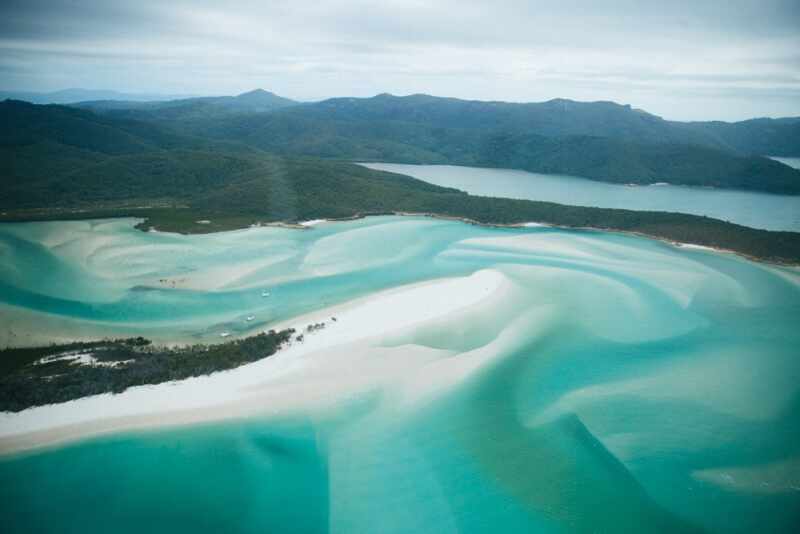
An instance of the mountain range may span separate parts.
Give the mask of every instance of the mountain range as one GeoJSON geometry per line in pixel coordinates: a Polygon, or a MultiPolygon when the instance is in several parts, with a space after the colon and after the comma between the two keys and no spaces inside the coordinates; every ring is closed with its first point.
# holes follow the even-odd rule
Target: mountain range
{"type": "Polygon", "coordinates": [[[295,101],[261,89],[257,89],[235,96],[199,97],[145,102],[110,99],[79,102],[74,106],[97,112],[104,113],[120,118],[130,118],[142,120],[184,120],[216,117],[231,115],[267,112],[300,104],[295,101]]]}
{"type": "Polygon", "coordinates": [[[343,160],[465,165],[512,168],[552,174],[568,174],[607,182],[646,184],[661,182],[697,186],[745,189],[787,194],[800,194],[799,172],[764,156],[800,156],[800,118],[758,119],[734,123],[668,121],[644,111],[611,102],[578,102],[562,99],[526,104],[474,101],[419,95],[400,97],[384,93],[371,98],[336,98],[314,103],[299,103],[260,89],[234,97],[214,97],[143,103],[111,101],[81,103],[76,106],[115,118],[145,121],[181,135],[242,143],[265,151],[294,156],[309,156],[343,160]]]}
{"type": "Polygon", "coordinates": [[[0,100],[10,99],[25,101],[38,104],[72,104],[85,101],[102,100],[145,101],[161,101],[187,98],[187,95],[144,93],[132,93],[109,90],[102,90],[78,88],[70,88],[61,90],[49,92],[19,91],[8,91],[0,90],[0,100]]]}
{"type": "Polygon", "coordinates": [[[691,122],[670,121],[630,106],[604,101],[590,102],[556,99],[540,103],[515,103],[465,100],[424,95],[396,96],[386,93],[369,98],[334,98],[314,103],[301,103],[261,89],[257,89],[237,96],[189,98],[145,103],[107,99],[102,101],[78,102],[76,106],[123,117],[156,120],[176,120],[202,118],[193,109],[200,104],[220,106],[231,114],[252,113],[295,107],[291,113],[307,120],[321,120],[342,122],[363,121],[386,123],[402,122],[441,128],[541,135],[547,137],[586,136],[617,138],[645,143],[666,143],[699,145],[747,154],[779,156],[800,156],[800,117],[776,119],[760,118],[731,123],[719,121],[691,122]],[[157,110],[170,110],[159,114],[157,110]]]}

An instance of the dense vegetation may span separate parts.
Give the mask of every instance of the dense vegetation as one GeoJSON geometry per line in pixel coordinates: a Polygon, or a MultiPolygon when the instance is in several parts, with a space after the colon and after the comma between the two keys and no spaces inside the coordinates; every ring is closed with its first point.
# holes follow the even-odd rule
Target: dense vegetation
{"type": "Polygon", "coordinates": [[[800,117],[774,119],[762,118],[730,123],[720,121],[700,122],[694,122],[685,124],[689,129],[702,132],[718,141],[721,145],[743,153],[791,157],[800,155],[800,117]]]}
{"type": "Polygon", "coordinates": [[[737,123],[672,123],[628,107],[610,103],[579,103],[560,100],[542,104],[518,104],[473,102],[420,95],[402,98],[384,95],[368,99],[333,99],[316,104],[300,105],[264,91],[256,91],[233,97],[213,97],[162,102],[110,102],[90,104],[105,114],[57,106],[37,106],[8,100],[0,105],[0,175],[10,188],[7,205],[24,208],[41,206],[55,188],[59,199],[80,190],[65,203],[141,199],[153,196],[135,185],[139,176],[161,177],[165,183],[162,199],[217,186],[235,174],[256,168],[266,152],[294,158],[310,156],[329,159],[418,163],[438,163],[515,168],[544,173],[570,174],[608,182],[647,184],[663,181],[676,184],[745,189],[784,194],[800,194],[800,172],[774,160],[734,150],[730,146],[784,143],[782,153],[794,153],[790,145],[800,138],[800,121],[767,119],[737,123]],[[85,183],[96,182],[102,176],[108,186],[87,197],[85,183]],[[258,109],[278,110],[255,114],[258,109]]]}
{"type": "MultiPolygon", "coordinates": [[[[543,202],[477,197],[455,190],[436,186],[405,176],[372,170],[346,162],[274,155],[244,144],[216,142],[179,135],[152,124],[100,116],[87,111],[56,106],[36,106],[19,102],[0,102],[0,122],[0,150],[8,157],[0,158],[0,220],[9,221],[120,216],[135,216],[147,219],[140,227],[182,232],[209,232],[243,227],[256,223],[349,217],[367,214],[405,212],[438,214],[494,224],[540,222],[570,227],[587,227],[638,232],[655,237],[733,250],[750,256],[782,262],[800,263],[800,234],[757,230],[711,219],[688,215],[566,206],[543,202]],[[210,220],[212,224],[198,224],[200,220],[210,220]],[[24,127],[14,128],[13,123],[24,123],[24,127]]],[[[488,159],[516,159],[515,149],[500,139],[482,155],[488,159]]],[[[666,165],[675,165],[666,146],[653,154],[666,165]]],[[[586,142],[608,147],[613,142],[601,139],[586,142]]]]}
{"type": "MultiPolygon", "coordinates": [[[[317,197],[304,196],[301,201],[284,205],[297,220],[395,213],[428,214],[465,219],[484,224],[509,225],[528,222],[537,222],[566,227],[602,229],[631,232],[682,243],[689,243],[735,251],[748,256],[780,263],[800,264],[800,233],[759,230],[705,217],[678,213],[654,212],[568,206],[546,202],[472,196],[459,192],[427,192],[396,188],[375,187],[372,195],[353,194],[345,204],[335,193],[320,189],[317,197]]],[[[240,191],[241,196],[214,196],[216,207],[199,210],[192,208],[184,210],[153,210],[149,213],[139,212],[139,216],[149,217],[140,227],[183,232],[199,232],[232,229],[260,222],[285,219],[266,212],[226,210],[222,207],[230,200],[235,206],[236,198],[244,198],[249,191],[240,191]],[[213,220],[213,230],[194,222],[204,218],[213,220]]]]}
{"type": "Polygon", "coordinates": [[[613,183],[651,184],[661,181],[684,185],[764,191],[781,194],[800,194],[800,172],[768,158],[753,156],[734,156],[722,151],[701,146],[678,144],[647,145],[636,142],[602,137],[586,137],[550,138],[527,135],[517,136],[501,135],[487,139],[475,154],[475,164],[490,167],[508,167],[543,173],[556,173],[580,176],[613,183]]]}
{"type": "Polygon", "coordinates": [[[102,393],[119,393],[133,386],[178,380],[233,368],[270,356],[291,338],[293,329],[278,332],[272,331],[243,339],[215,345],[195,345],[177,348],[153,347],[149,341],[141,338],[50,346],[46,347],[0,350],[0,411],[19,411],[28,407],[61,402],[102,393]],[[82,365],[59,357],[76,353],[90,354],[100,365],[82,365]]]}
{"type": "Polygon", "coordinates": [[[382,94],[373,98],[336,98],[313,104],[287,106],[273,113],[220,114],[216,113],[172,113],[166,110],[142,110],[142,104],[124,109],[96,108],[112,116],[148,120],[181,133],[237,142],[284,155],[410,163],[440,163],[515,168],[538,172],[571,174],[604,181],[647,184],[662,181],[678,184],[747,189],[786,194],[800,194],[800,172],[762,155],[800,155],[800,119],[763,119],[733,123],[678,123],[610,102],[582,103],[559,99],[543,103],[522,104],[468,101],[419,95],[403,97],[382,94]]]}
{"type": "Polygon", "coordinates": [[[263,154],[247,147],[175,135],[151,124],[135,121],[112,119],[86,111],[62,106],[40,106],[14,101],[0,102],[0,208],[74,207],[95,203],[124,202],[135,203],[144,199],[182,199],[227,181],[238,174],[261,166],[263,154]]]}

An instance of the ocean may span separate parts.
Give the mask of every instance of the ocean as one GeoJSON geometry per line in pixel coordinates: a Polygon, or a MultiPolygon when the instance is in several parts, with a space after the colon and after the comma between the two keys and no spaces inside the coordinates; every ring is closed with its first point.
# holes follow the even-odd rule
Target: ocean
{"type": "Polygon", "coordinates": [[[167,343],[220,341],[220,332],[245,335],[308,312],[417,282],[468,277],[487,271],[503,280],[503,287],[475,304],[378,336],[359,361],[318,354],[282,381],[287,396],[312,395],[320,384],[332,385],[322,401],[211,423],[120,432],[0,457],[0,510],[4,533],[61,532],[342,532],[792,532],[800,522],[800,274],[797,269],[755,263],[733,255],[686,248],[634,236],[543,227],[491,228],[430,218],[390,216],[315,225],[312,229],[256,228],[216,234],[184,236],[136,231],[132,219],[0,224],[0,334],[6,343],[26,344],[46,339],[140,335],[167,343]]]}

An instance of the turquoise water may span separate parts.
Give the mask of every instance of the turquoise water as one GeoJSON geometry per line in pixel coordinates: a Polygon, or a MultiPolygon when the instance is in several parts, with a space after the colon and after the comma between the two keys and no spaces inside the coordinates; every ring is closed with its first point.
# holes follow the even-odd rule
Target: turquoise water
{"type": "MultiPolygon", "coordinates": [[[[514,170],[464,167],[443,165],[418,165],[369,163],[364,165],[370,168],[405,174],[436,185],[456,188],[476,195],[547,201],[572,205],[652,211],[665,211],[702,215],[755,228],[771,230],[800,231],[800,196],[777,195],[742,191],[699,188],[669,185],[633,186],[606,183],[568,176],[540,174],[514,170]]],[[[776,158],[791,166],[797,165],[800,160],[793,158],[776,158]]]]}
{"type": "Polygon", "coordinates": [[[211,424],[118,434],[0,458],[0,508],[4,532],[691,532],[794,532],[800,515],[800,276],[797,271],[629,236],[545,228],[495,229],[424,218],[379,217],[343,223],[326,223],[308,231],[260,228],[203,237],[134,232],[131,220],[0,225],[0,298],[19,338],[75,332],[115,334],[136,331],[166,339],[203,338],[244,323],[240,315],[254,313],[264,324],[397,285],[491,269],[507,282],[503,293],[444,317],[386,335],[358,366],[321,361],[288,377],[291,395],[309,395],[302,380],[324,370],[328,381],[341,383],[341,395],[278,413],[211,424]],[[366,367],[364,385],[349,391],[350,380],[366,367]],[[181,288],[164,287],[164,279],[187,279],[181,288]]]}
{"type": "MultiPolygon", "coordinates": [[[[51,337],[143,335],[162,341],[215,341],[221,332],[244,334],[261,330],[274,322],[400,284],[475,271],[476,262],[450,262],[446,265],[431,260],[445,248],[466,235],[464,229],[429,219],[379,218],[332,225],[327,223],[306,231],[275,228],[254,228],[221,234],[184,236],[160,233],[144,233],[133,228],[131,220],[12,224],[0,225],[0,304],[7,320],[0,328],[0,345],[34,345],[43,331],[51,337]],[[391,228],[392,239],[386,240],[387,228],[391,228]],[[256,316],[253,322],[244,321],[248,315],[256,316]],[[20,319],[20,312],[35,314],[20,319]]],[[[471,235],[483,235],[488,231],[475,228],[471,235]]]]}

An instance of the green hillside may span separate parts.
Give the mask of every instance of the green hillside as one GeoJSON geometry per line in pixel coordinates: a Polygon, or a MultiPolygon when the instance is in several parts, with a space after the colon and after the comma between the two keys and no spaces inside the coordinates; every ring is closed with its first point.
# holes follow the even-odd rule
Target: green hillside
{"type": "Polygon", "coordinates": [[[717,121],[687,123],[690,130],[702,132],[713,137],[721,145],[742,153],[792,157],[800,156],[800,117],[778,119],[762,118],[732,123],[717,121]]]}
{"type": "Polygon", "coordinates": [[[734,156],[726,152],[701,146],[681,144],[667,144],[655,145],[602,137],[573,136],[566,138],[544,138],[540,136],[527,136],[499,135],[486,138],[476,152],[473,164],[490,167],[510,167],[536,172],[575,175],[613,183],[649,184],[663,182],[683,185],[763,191],[781,194],[800,194],[800,172],[768,158],[753,156],[734,156]]]}
{"type": "Polygon", "coordinates": [[[7,101],[0,103],[0,186],[0,208],[11,210],[43,208],[85,208],[130,205],[149,200],[208,208],[223,206],[225,210],[266,215],[272,220],[293,219],[293,213],[283,201],[291,193],[282,191],[288,183],[293,189],[291,195],[304,197],[300,201],[304,210],[314,211],[318,197],[329,206],[346,206],[349,199],[363,197],[385,198],[388,204],[405,189],[422,191],[445,190],[415,179],[374,171],[355,165],[301,158],[285,158],[242,145],[177,136],[148,123],[116,119],[62,106],[40,106],[21,102],[7,101]],[[265,212],[263,206],[272,206],[274,213],[265,212]]]}
{"type": "Polygon", "coordinates": [[[762,156],[800,154],[800,119],[760,119],[738,123],[706,122],[685,123],[669,121],[643,111],[611,102],[579,102],[557,99],[542,103],[481,102],[421,95],[402,97],[384,94],[369,98],[337,98],[311,104],[300,104],[260,90],[235,97],[198,98],[163,102],[106,102],[81,104],[110,117],[147,121],[181,134],[243,143],[262,150],[293,156],[309,156],[332,159],[410,163],[438,163],[513,168],[546,173],[569,174],[607,182],[647,184],[665,182],[682,185],[743,189],[783,194],[800,194],[800,172],[762,156]]]}
{"type": "MultiPolygon", "coordinates": [[[[370,98],[335,98],[312,104],[306,104],[294,110],[296,121],[301,115],[303,120],[400,122],[451,129],[471,129],[509,134],[533,134],[548,137],[582,136],[605,137],[647,144],[688,144],[697,145],[743,154],[800,156],[800,118],[772,119],[758,119],[729,123],[719,121],[689,122],[670,121],[638,109],[612,102],[581,102],[565,99],[556,99],[539,103],[516,103],[475,101],[418,94],[404,97],[383,94],[370,98]]],[[[270,104],[262,107],[231,106],[243,113],[274,111],[299,104],[260,89],[237,97],[211,97],[146,103],[117,101],[87,102],[78,105],[119,117],[161,121],[176,121],[217,117],[226,113],[215,112],[212,106],[191,108],[197,104],[237,103],[250,94],[256,100],[264,98],[270,104]]]]}
{"type": "MultiPolygon", "coordinates": [[[[698,216],[567,206],[543,202],[479,197],[400,175],[372,170],[345,161],[271,154],[243,144],[211,141],[172,134],[151,124],[100,116],[83,110],[6,101],[0,104],[0,178],[0,220],[5,221],[122,216],[137,216],[147,219],[140,227],[183,232],[206,232],[239,228],[258,223],[346,217],[395,212],[429,213],[493,224],[540,222],[570,227],[588,227],[637,232],[660,238],[730,249],[756,257],[785,262],[800,263],[800,233],[760,231],[698,216]]],[[[470,137],[461,131],[465,145],[486,163],[525,157],[547,138],[495,139],[495,145],[469,145],[470,137]],[[522,147],[518,153],[508,147],[522,147]]],[[[595,142],[616,154],[619,148],[600,138],[577,138],[586,154],[595,142]]],[[[437,137],[448,139],[440,132],[433,132],[424,142],[434,144],[437,137]]],[[[366,145],[389,150],[391,145],[366,145]]],[[[284,140],[293,137],[286,131],[284,140]]]]}
{"type": "Polygon", "coordinates": [[[718,132],[705,131],[696,124],[672,123],[629,107],[607,102],[582,103],[560,100],[539,104],[465,101],[418,95],[403,98],[382,94],[370,99],[341,98],[269,112],[219,116],[184,116],[178,119],[166,112],[137,116],[183,134],[240,142],[259,149],[292,156],[309,156],[332,159],[405,163],[439,163],[514,168],[538,172],[575,175],[602,181],[643,184],[666,182],[683,185],[746,189],[785,194],[800,194],[800,172],[770,159],[731,149],[718,132]]]}
{"type": "Polygon", "coordinates": [[[53,105],[41,106],[15,101],[0,102],[0,185],[4,194],[0,197],[0,207],[17,209],[46,206],[74,206],[100,202],[167,197],[184,199],[244,171],[260,165],[260,152],[246,147],[180,136],[145,122],[114,119],[83,110],[53,105]]]}
{"type": "Polygon", "coordinates": [[[73,105],[79,108],[107,114],[116,118],[127,118],[139,120],[182,120],[223,116],[247,113],[258,113],[271,111],[297,105],[298,102],[276,95],[261,88],[235,96],[202,97],[150,102],[107,100],[81,102],[73,105]]]}

